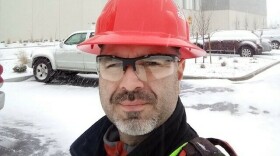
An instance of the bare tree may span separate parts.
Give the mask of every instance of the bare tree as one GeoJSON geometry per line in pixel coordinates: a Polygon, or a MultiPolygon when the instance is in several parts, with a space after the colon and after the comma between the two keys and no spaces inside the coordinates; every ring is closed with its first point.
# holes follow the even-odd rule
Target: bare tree
{"type": "Polygon", "coordinates": [[[235,28],[236,30],[240,29],[240,22],[238,17],[236,15],[235,24],[235,28]]]}
{"type": "Polygon", "coordinates": [[[256,18],[254,18],[253,25],[255,31],[258,27],[258,24],[256,18]]]}
{"type": "Polygon", "coordinates": [[[248,26],[249,26],[248,22],[248,18],[249,17],[245,16],[244,21],[244,26],[245,30],[248,30],[248,26]]]}
{"type": "MultiPolygon", "coordinates": [[[[199,11],[194,14],[194,23],[196,30],[197,28],[197,33],[201,36],[203,41],[202,40],[203,44],[203,49],[205,49],[205,43],[204,45],[205,41],[204,43],[205,39],[205,36],[208,31],[210,27],[211,18],[212,14],[212,12],[207,14],[206,12],[201,9],[199,11]]],[[[203,58],[203,64],[204,62],[204,56],[203,58]]]]}
{"type": "Polygon", "coordinates": [[[212,51],[211,47],[211,43],[210,38],[211,40],[210,34],[211,33],[208,34],[209,38],[208,38],[209,40],[208,44],[209,42],[209,46],[210,60],[210,64],[212,64],[212,59],[211,55],[212,51]]]}
{"type": "Polygon", "coordinates": [[[264,17],[262,23],[262,28],[265,28],[266,26],[266,22],[264,21],[266,21],[264,17]]]}
{"type": "Polygon", "coordinates": [[[207,15],[208,14],[204,11],[200,10],[194,14],[194,23],[195,27],[197,30],[198,34],[202,36],[203,38],[204,36],[208,32],[210,25],[211,19],[212,13],[211,13],[207,15]]]}

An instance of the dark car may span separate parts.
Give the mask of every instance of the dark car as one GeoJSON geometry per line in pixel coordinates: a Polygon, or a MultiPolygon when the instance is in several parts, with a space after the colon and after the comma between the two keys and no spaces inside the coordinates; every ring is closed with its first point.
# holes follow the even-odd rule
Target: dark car
{"type": "Polygon", "coordinates": [[[240,56],[245,57],[250,57],[254,55],[257,55],[262,53],[262,48],[260,40],[256,35],[249,31],[243,30],[224,30],[220,31],[217,31],[210,34],[210,38],[209,36],[205,37],[204,41],[204,45],[203,46],[203,41],[201,38],[197,40],[197,44],[193,39],[192,41],[202,48],[203,48],[208,52],[210,51],[210,47],[211,45],[211,52],[227,53],[231,53],[240,54],[240,56]],[[210,45],[209,43],[209,38],[210,40],[210,45]]]}
{"type": "MultiPolygon", "coordinates": [[[[4,105],[5,97],[5,96],[4,92],[0,91],[0,109],[2,109],[4,105]]],[[[4,83],[2,76],[1,78],[2,71],[3,73],[3,68],[1,64],[0,65],[0,89],[3,84],[3,81],[4,83]]]]}

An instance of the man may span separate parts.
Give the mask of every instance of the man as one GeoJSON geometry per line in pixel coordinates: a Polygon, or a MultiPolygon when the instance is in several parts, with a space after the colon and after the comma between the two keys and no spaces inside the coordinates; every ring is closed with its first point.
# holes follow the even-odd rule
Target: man
{"type": "MultiPolygon", "coordinates": [[[[101,103],[106,115],[98,121],[91,127],[72,144],[70,151],[72,155],[79,156],[83,155],[100,156],[153,156],[184,155],[189,152],[195,154],[200,153],[194,147],[185,145],[191,141],[198,137],[197,133],[186,121],[186,116],[184,107],[179,97],[180,87],[180,81],[183,77],[183,73],[185,66],[184,59],[198,57],[205,55],[205,51],[190,43],[187,24],[183,14],[177,6],[172,0],[109,0],[97,22],[95,36],[79,45],[80,49],[97,55],[97,65],[99,77],[99,88],[101,103]],[[186,153],[185,147],[191,150],[186,153]]],[[[205,144],[201,141],[202,150],[218,155],[223,154],[209,142],[205,144]]]]}

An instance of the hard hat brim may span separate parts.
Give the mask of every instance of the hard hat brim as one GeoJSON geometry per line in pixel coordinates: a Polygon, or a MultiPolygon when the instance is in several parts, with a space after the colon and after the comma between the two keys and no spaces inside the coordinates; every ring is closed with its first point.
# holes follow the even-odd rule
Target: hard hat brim
{"type": "Polygon", "coordinates": [[[93,37],[88,39],[81,43],[77,46],[79,50],[90,53],[98,55],[100,54],[100,49],[98,45],[114,44],[129,45],[156,45],[160,46],[179,47],[180,49],[181,59],[186,59],[200,57],[205,56],[206,54],[205,50],[202,49],[197,46],[196,45],[182,39],[164,35],[162,34],[140,34],[136,35],[135,32],[133,34],[127,33],[112,33],[100,34],[96,35],[93,37]]]}

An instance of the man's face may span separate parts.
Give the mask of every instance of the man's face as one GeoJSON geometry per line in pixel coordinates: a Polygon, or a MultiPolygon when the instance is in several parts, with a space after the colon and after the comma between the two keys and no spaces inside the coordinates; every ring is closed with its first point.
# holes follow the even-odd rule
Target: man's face
{"type": "MultiPolygon", "coordinates": [[[[108,117],[117,127],[122,133],[135,136],[138,135],[143,135],[148,133],[166,121],[171,115],[175,109],[179,93],[179,80],[181,79],[184,68],[184,61],[179,62],[172,62],[172,66],[175,67],[172,73],[166,77],[150,81],[149,80],[145,81],[140,80],[131,66],[128,67],[119,81],[112,81],[105,79],[100,76],[99,81],[100,96],[103,109],[108,117]]],[[[155,54],[178,54],[175,48],[159,46],[144,46],[122,45],[104,45],[102,51],[102,55],[112,55],[124,58],[132,58],[155,54]]]]}

